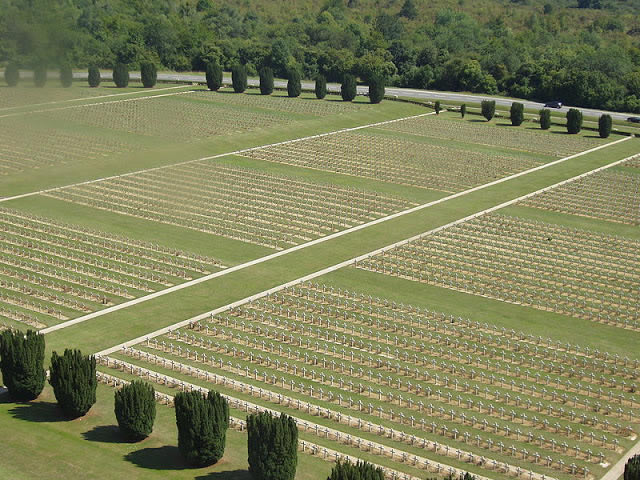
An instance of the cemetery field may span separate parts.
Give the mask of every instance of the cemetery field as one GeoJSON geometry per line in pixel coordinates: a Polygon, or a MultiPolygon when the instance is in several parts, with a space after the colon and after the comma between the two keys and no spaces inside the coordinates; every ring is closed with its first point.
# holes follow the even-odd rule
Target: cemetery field
{"type": "MultiPolygon", "coordinates": [[[[505,479],[600,479],[639,438],[639,139],[613,135],[603,140],[590,131],[568,136],[558,125],[545,132],[530,124],[512,128],[503,117],[489,122],[390,100],[371,106],[365,97],[351,103],[300,96],[217,93],[194,87],[116,90],[107,86],[89,91],[77,85],[44,100],[35,94],[21,107],[0,98],[0,186],[0,328],[42,330],[48,355],[72,347],[97,356],[100,383],[97,404],[82,421],[60,421],[49,388],[37,402],[18,406],[0,401],[0,414],[9,456],[19,457],[24,449],[48,462],[40,477],[247,478],[246,437],[239,430],[247,413],[272,409],[296,417],[300,438],[298,478],[325,478],[337,456],[348,455],[384,466],[388,478],[442,479],[470,472],[481,477],[505,479]],[[180,390],[215,389],[228,398],[233,420],[224,461],[205,470],[181,469],[170,397],[180,390]],[[153,437],[137,445],[117,442],[112,398],[114,388],[139,377],[151,383],[157,391],[159,417],[153,437]],[[86,471],[76,460],[94,458],[93,471],[86,471]]],[[[1,477],[33,477],[27,460],[0,470],[1,477]]]]}

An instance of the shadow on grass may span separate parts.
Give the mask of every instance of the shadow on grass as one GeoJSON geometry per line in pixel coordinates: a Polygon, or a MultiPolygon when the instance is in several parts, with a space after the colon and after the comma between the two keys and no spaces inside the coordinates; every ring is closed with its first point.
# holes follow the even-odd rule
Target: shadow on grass
{"type": "Polygon", "coordinates": [[[488,121],[484,119],[469,119],[468,122],[475,123],[487,123],[488,121]]]}
{"type": "Polygon", "coordinates": [[[124,456],[124,459],[142,468],[160,470],[178,470],[191,469],[186,464],[181,456],[180,452],[176,446],[164,446],[157,448],[145,448],[134,451],[124,456]]]}
{"type": "Polygon", "coordinates": [[[69,420],[63,413],[55,402],[35,402],[29,403],[19,404],[9,410],[9,412],[14,418],[34,422],[56,422],[69,420]]]}
{"type": "Polygon", "coordinates": [[[82,433],[83,438],[88,441],[108,443],[125,443],[127,442],[122,436],[118,427],[114,425],[105,425],[101,426],[97,426],[88,431],[82,433]]]}
{"type": "Polygon", "coordinates": [[[208,473],[210,474],[195,477],[196,480],[238,480],[253,479],[250,474],[248,470],[238,469],[236,470],[231,470],[216,472],[208,473]]]}

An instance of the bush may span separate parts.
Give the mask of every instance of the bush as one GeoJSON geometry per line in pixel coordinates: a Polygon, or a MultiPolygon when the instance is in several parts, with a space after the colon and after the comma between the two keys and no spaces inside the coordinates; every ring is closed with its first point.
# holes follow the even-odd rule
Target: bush
{"type": "Polygon", "coordinates": [[[4,77],[6,82],[8,86],[12,87],[16,86],[19,80],[19,68],[17,63],[13,62],[8,64],[4,71],[4,77]]]}
{"type": "Polygon", "coordinates": [[[612,130],[612,120],[611,116],[607,114],[602,114],[599,119],[599,134],[601,138],[608,138],[612,130]]]}
{"type": "Polygon", "coordinates": [[[141,64],[141,79],[142,83],[145,88],[151,88],[155,86],[157,81],[157,70],[155,64],[151,62],[145,62],[141,64]]]}
{"type": "Polygon", "coordinates": [[[113,70],[113,80],[117,88],[124,88],[128,86],[129,80],[129,73],[127,65],[123,63],[117,63],[113,70]]]}
{"type": "Polygon", "coordinates": [[[293,98],[295,97],[299,97],[301,93],[301,76],[298,70],[294,68],[289,71],[288,76],[287,88],[288,96],[293,98]]]}
{"type": "Polygon", "coordinates": [[[226,399],[216,392],[210,391],[206,396],[199,392],[179,392],[174,399],[176,422],[178,429],[178,447],[188,465],[195,467],[203,467],[216,463],[224,454],[226,438],[226,431],[229,425],[229,409],[226,399]]]}
{"type": "Polygon", "coordinates": [[[114,409],[116,418],[121,432],[128,441],[138,441],[143,439],[151,434],[156,414],[156,410],[155,391],[151,385],[140,380],[136,380],[125,386],[120,390],[115,392],[115,398],[114,409]]]}
{"type": "Polygon", "coordinates": [[[481,103],[481,107],[482,115],[487,119],[485,120],[489,121],[493,118],[495,114],[495,110],[496,102],[493,100],[483,100],[481,103]]]}
{"type": "Polygon", "coordinates": [[[583,119],[581,111],[578,110],[578,109],[570,108],[566,115],[566,126],[568,133],[572,134],[576,134],[580,132],[582,127],[582,123],[583,119]]]}
{"type": "Polygon", "coordinates": [[[298,430],[294,419],[284,414],[273,416],[267,412],[247,416],[248,456],[249,471],[253,479],[294,479],[296,473],[297,459],[298,430]]]}
{"type": "Polygon", "coordinates": [[[67,65],[65,65],[60,68],[60,77],[61,85],[66,88],[71,87],[73,79],[73,73],[71,67],[67,65]]]}
{"type": "Polygon", "coordinates": [[[513,102],[510,109],[510,119],[513,126],[519,126],[523,123],[524,117],[524,104],[517,102],[513,102]]]}
{"type": "Polygon", "coordinates": [[[220,89],[222,85],[223,81],[223,70],[216,60],[207,64],[206,69],[206,79],[207,85],[209,90],[216,91],[220,89]]]}
{"type": "Polygon", "coordinates": [[[83,356],[80,350],[65,349],[63,356],[59,356],[54,350],[51,357],[50,377],[49,382],[52,386],[59,405],[65,414],[71,418],[77,418],[87,413],[96,401],[96,389],[97,385],[96,372],[96,362],[94,356],[83,356]]]}
{"type": "Polygon", "coordinates": [[[376,104],[380,103],[383,99],[385,94],[385,78],[381,75],[374,75],[370,78],[369,85],[369,98],[371,103],[376,104]]]}
{"type": "Polygon", "coordinates": [[[88,70],[88,83],[90,87],[98,87],[100,84],[101,79],[100,72],[97,66],[90,66],[88,70]]]}
{"type": "Polygon", "coordinates": [[[460,109],[461,117],[464,118],[466,113],[466,104],[462,104],[460,107],[460,109]]]}
{"type": "Polygon", "coordinates": [[[317,99],[324,99],[327,94],[326,78],[322,75],[319,74],[316,78],[315,83],[315,92],[317,99]]]}
{"type": "Polygon", "coordinates": [[[260,82],[259,80],[260,91],[262,95],[269,95],[273,93],[274,87],[274,79],[273,70],[269,67],[265,67],[260,70],[259,75],[260,82]]]}
{"type": "Polygon", "coordinates": [[[240,93],[244,92],[247,88],[247,74],[246,67],[241,64],[237,64],[232,67],[232,82],[233,88],[236,93],[240,93]]]}
{"type": "Polygon", "coordinates": [[[624,471],[624,480],[638,480],[640,473],[640,456],[637,454],[628,459],[625,466],[624,471]]]}
{"type": "Polygon", "coordinates": [[[379,467],[375,467],[373,464],[359,460],[355,465],[347,459],[344,463],[338,460],[332,470],[329,477],[326,479],[331,480],[381,480],[385,479],[383,470],[379,467]]]}
{"type": "Polygon", "coordinates": [[[43,366],[45,345],[44,336],[29,329],[26,334],[21,332],[5,331],[0,335],[0,369],[2,373],[2,377],[11,398],[16,401],[29,401],[38,397],[43,390],[46,378],[43,366]]]}
{"type": "Polygon", "coordinates": [[[439,115],[441,110],[441,107],[440,102],[438,99],[434,104],[434,108],[436,115],[439,115]]]}
{"type": "Polygon", "coordinates": [[[551,123],[551,111],[548,109],[543,109],[539,111],[539,115],[540,121],[539,119],[541,129],[546,130],[550,129],[551,123]]]}
{"type": "Polygon", "coordinates": [[[344,101],[352,101],[356,96],[357,91],[356,80],[354,76],[350,74],[346,74],[343,79],[341,87],[341,96],[344,101]]]}
{"type": "Polygon", "coordinates": [[[47,70],[46,66],[42,65],[38,65],[34,70],[34,83],[36,87],[44,87],[46,83],[47,79],[47,70]]]}

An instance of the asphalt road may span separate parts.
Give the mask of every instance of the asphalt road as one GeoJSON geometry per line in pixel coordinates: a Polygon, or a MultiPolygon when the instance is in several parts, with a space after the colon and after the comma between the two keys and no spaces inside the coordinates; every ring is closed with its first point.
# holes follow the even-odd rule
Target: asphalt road
{"type": "MultiPolygon", "coordinates": [[[[514,99],[486,96],[474,94],[467,94],[426,90],[392,87],[387,87],[385,95],[404,97],[425,100],[430,99],[446,101],[478,103],[489,98],[496,100],[497,106],[510,107],[514,99]]],[[[158,80],[167,81],[201,83],[205,82],[205,74],[157,73],[158,80]]],[[[613,119],[625,120],[629,117],[639,115],[633,114],[583,108],[579,108],[585,116],[597,117],[605,113],[611,115],[613,119]]],[[[539,110],[543,108],[544,104],[536,102],[518,99],[526,108],[539,110]]],[[[330,92],[340,93],[340,84],[328,84],[327,87],[330,92]]],[[[314,82],[302,81],[303,89],[314,90],[314,82]]],[[[358,86],[357,93],[365,95],[369,92],[366,86],[358,86]]],[[[275,87],[286,88],[286,82],[275,80],[275,87]]],[[[140,73],[131,72],[130,78],[134,80],[140,80],[140,73]]],[[[88,74],[84,73],[74,73],[74,78],[86,78],[88,74]]],[[[248,84],[252,86],[258,86],[258,79],[249,79],[248,84]]],[[[102,78],[111,80],[111,74],[103,72],[102,78]]],[[[231,84],[231,77],[223,77],[223,83],[231,84]]],[[[565,112],[571,107],[564,106],[558,111],[565,112]]]]}

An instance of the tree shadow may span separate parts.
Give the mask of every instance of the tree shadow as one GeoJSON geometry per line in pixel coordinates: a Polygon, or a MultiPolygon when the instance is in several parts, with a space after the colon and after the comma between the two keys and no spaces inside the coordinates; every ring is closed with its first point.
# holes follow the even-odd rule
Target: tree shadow
{"type": "Polygon", "coordinates": [[[488,121],[484,119],[469,119],[466,121],[470,122],[475,123],[487,123],[488,121]]]}
{"type": "Polygon", "coordinates": [[[213,472],[208,474],[194,477],[197,480],[244,480],[253,479],[250,474],[248,470],[244,469],[238,469],[234,470],[230,470],[217,472],[213,472]]]}
{"type": "Polygon", "coordinates": [[[191,469],[186,464],[180,452],[176,446],[164,446],[157,448],[145,448],[131,452],[124,456],[124,459],[140,467],[149,469],[162,470],[178,470],[191,469]]]}
{"type": "Polygon", "coordinates": [[[118,427],[114,425],[105,425],[101,426],[96,426],[90,430],[82,433],[83,438],[88,441],[108,443],[125,443],[127,442],[123,437],[118,427]]]}
{"type": "Polygon", "coordinates": [[[9,412],[14,418],[34,422],[56,422],[69,420],[55,402],[35,402],[29,403],[19,404],[9,410],[9,412]]]}

